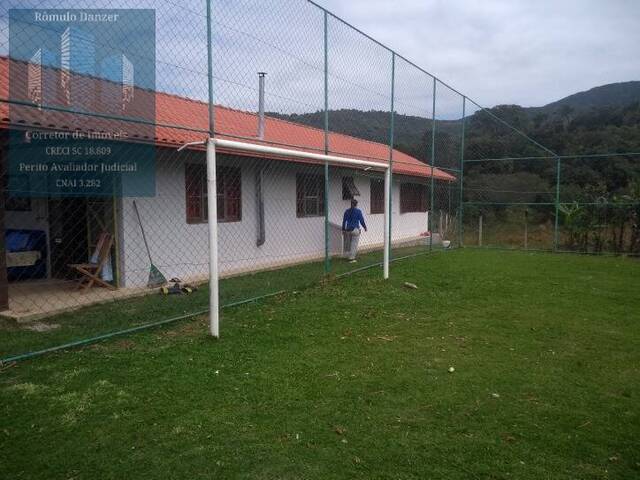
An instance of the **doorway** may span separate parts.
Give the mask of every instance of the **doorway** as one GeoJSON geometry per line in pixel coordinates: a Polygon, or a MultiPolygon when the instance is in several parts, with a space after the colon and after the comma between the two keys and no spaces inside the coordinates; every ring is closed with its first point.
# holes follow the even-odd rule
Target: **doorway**
{"type": "MultiPolygon", "coordinates": [[[[108,232],[115,236],[115,212],[113,198],[109,197],[99,198],[84,197],[80,198],[49,198],[49,205],[50,267],[51,278],[67,280],[74,278],[74,274],[68,264],[83,263],[97,259],[91,258],[95,251],[101,233],[108,232]]],[[[110,278],[104,280],[111,281],[117,286],[117,273],[114,269],[116,246],[112,247],[110,266],[104,269],[110,272],[110,278]]]]}

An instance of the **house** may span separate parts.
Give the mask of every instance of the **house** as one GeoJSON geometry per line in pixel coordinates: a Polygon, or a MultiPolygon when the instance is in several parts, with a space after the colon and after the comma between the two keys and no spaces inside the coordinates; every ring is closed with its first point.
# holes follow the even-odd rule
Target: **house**
{"type": "MultiPolygon", "coordinates": [[[[0,237],[5,238],[8,232],[33,231],[40,242],[37,261],[41,267],[16,276],[21,269],[1,264],[9,257],[0,251],[0,269],[9,274],[10,282],[0,276],[0,299],[8,313],[29,315],[39,309],[20,298],[35,299],[39,292],[54,291],[61,308],[118,296],[145,289],[150,266],[133,202],[138,206],[154,263],[170,278],[203,279],[208,276],[208,254],[205,153],[199,148],[177,152],[177,146],[207,138],[208,112],[206,103],[165,93],[135,90],[134,101],[153,100],[155,126],[106,116],[98,117],[0,102],[1,160],[6,172],[8,134],[22,135],[25,131],[89,132],[118,131],[125,133],[119,141],[134,154],[141,145],[155,146],[155,195],[146,196],[55,197],[36,192],[30,197],[6,198],[0,211],[0,237]],[[71,278],[70,263],[87,261],[102,231],[110,231],[114,236],[110,268],[116,290],[93,289],[100,293],[58,295],[51,285],[71,278]]],[[[370,230],[360,238],[362,248],[381,248],[383,241],[384,193],[381,175],[361,169],[330,167],[328,199],[324,194],[324,163],[220,149],[217,154],[219,243],[219,259],[221,276],[278,267],[323,258],[325,246],[323,205],[328,202],[331,253],[341,253],[340,222],[351,197],[356,195],[370,230]]],[[[452,182],[455,177],[394,149],[393,154],[392,243],[416,242],[427,229],[428,184],[432,176],[439,182],[452,182]]],[[[215,111],[216,131],[225,132],[218,137],[302,149],[320,153],[324,151],[324,131],[275,118],[266,117],[264,141],[256,138],[258,119],[254,113],[217,106],[215,111]]],[[[328,141],[331,154],[388,163],[389,146],[331,132],[328,141]]],[[[0,58],[0,99],[9,99],[8,76],[11,68],[11,81],[21,85],[21,75],[28,76],[27,64],[4,58],[0,58]]],[[[86,88],[106,81],[82,77],[86,88]]]]}

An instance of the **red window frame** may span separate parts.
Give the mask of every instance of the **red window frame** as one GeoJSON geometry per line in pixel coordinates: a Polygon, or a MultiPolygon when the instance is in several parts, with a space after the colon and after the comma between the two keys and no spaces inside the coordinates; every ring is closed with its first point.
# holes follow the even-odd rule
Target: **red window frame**
{"type": "Polygon", "coordinates": [[[425,185],[414,183],[402,183],[400,186],[400,213],[425,212],[427,211],[427,190],[425,185]]]}
{"type": "Polygon", "coordinates": [[[324,190],[324,178],[322,175],[299,173],[296,176],[296,214],[298,218],[324,216],[324,203],[325,199],[324,190]]]}
{"type": "MultiPolygon", "coordinates": [[[[241,195],[241,171],[240,167],[217,166],[216,172],[217,184],[217,219],[219,223],[241,221],[242,216],[241,195]]],[[[201,163],[186,163],[185,168],[186,218],[189,224],[206,223],[208,219],[206,174],[206,165],[201,163]]]]}
{"type": "Polygon", "coordinates": [[[370,214],[380,214],[384,213],[385,209],[384,180],[378,179],[370,179],[370,214]]]}

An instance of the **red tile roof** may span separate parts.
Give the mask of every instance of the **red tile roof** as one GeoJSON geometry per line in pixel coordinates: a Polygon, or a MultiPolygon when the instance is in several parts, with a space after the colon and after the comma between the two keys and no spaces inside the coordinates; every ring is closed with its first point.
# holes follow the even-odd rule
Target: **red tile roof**
{"type": "MultiPolygon", "coordinates": [[[[155,95],[155,117],[152,125],[124,120],[37,108],[32,106],[11,104],[0,101],[0,128],[40,127],[59,130],[104,131],[123,131],[130,141],[148,141],[164,146],[176,146],[187,142],[206,139],[208,124],[207,103],[169,94],[135,88],[135,96],[141,106],[145,104],[144,99],[149,100],[149,95],[155,95]]],[[[324,134],[323,130],[271,117],[266,117],[264,143],[320,153],[324,152],[324,134]]],[[[218,137],[261,143],[256,137],[257,127],[257,114],[219,106],[215,107],[216,130],[218,137]]],[[[386,163],[389,157],[389,149],[387,145],[337,133],[329,132],[329,148],[332,155],[354,157],[386,163]]],[[[26,89],[28,84],[27,63],[0,57],[0,100],[9,100],[9,82],[18,82],[19,87],[25,86],[19,100],[29,102],[26,89]]],[[[397,174],[421,177],[431,177],[432,168],[419,160],[395,149],[393,155],[394,164],[393,171],[397,174]]],[[[95,91],[96,82],[100,82],[100,89],[113,83],[84,76],[73,76],[79,90],[95,91]]],[[[59,82],[60,71],[52,68],[43,68],[42,75],[56,76],[48,81],[57,86],[59,82]]],[[[439,180],[454,181],[455,177],[435,167],[432,175],[439,180]]],[[[56,87],[55,92],[49,92],[55,99],[44,103],[50,105],[64,105],[60,89],[56,87]]],[[[146,118],[143,111],[136,113],[134,105],[133,112],[126,115],[136,118],[146,118]]],[[[257,156],[242,151],[220,150],[224,153],[257,156]]],[[[288,158],[278,158],[287,161],[301,161],[288,158]]],[[[17,96],[12,88],[12,96],[17,96]]]]}

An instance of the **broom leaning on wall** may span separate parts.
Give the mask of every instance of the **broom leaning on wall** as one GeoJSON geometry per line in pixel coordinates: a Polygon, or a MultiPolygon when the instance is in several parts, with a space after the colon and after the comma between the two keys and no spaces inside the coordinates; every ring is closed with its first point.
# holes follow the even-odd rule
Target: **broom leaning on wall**
{"type": "Polygon", "coordinates": [[[151,255],[149,246],[146,237],[144,229],[139,212],[137,205],[134,199],[133,206],[141,229],[143,240],[145,245],[149,260],[150,264],[150,268],[148,281],[147,285],[149,288],[153,288],[161,286],[166,284],[167,280],[157,267],[154,264],[151,255]]]}

